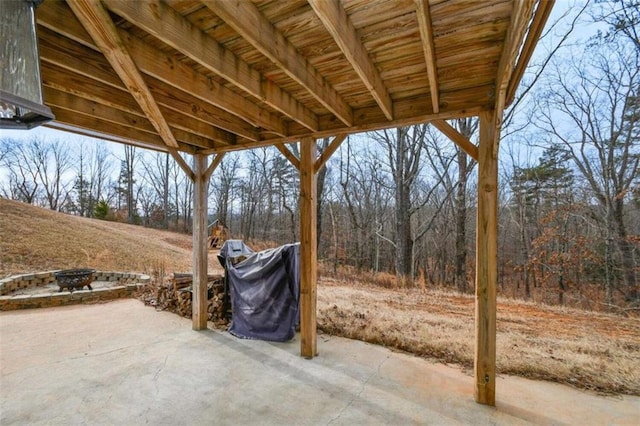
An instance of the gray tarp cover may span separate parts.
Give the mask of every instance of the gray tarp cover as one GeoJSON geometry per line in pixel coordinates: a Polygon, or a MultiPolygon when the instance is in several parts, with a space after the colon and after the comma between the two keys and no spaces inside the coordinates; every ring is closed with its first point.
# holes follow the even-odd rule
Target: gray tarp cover
{"type": "Polygon", "coordinates": [[[240,240],[228,240],[221,249],[219,256],[225,267],[230,291],[232,308],[232,320],[229,330],[234,336],[274,341],[286,341],[294,338],[299,316],[299,287],[300,275],[299,270],[300,248],[299,243],[285,245],[272,249],[254,252],[240,240]],[[233,266],[232,259],[241,255],[248,257],[233,266]]]}

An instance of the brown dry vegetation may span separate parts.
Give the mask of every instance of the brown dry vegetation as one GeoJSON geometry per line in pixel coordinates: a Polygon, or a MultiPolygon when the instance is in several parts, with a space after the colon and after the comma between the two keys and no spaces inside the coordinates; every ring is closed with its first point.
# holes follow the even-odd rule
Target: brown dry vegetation
{"type": "MultiPolygon", "coordinates": [[[[640,395],[640,319],[539,305],[504,299],[498,301],[498,373],[555,381],[601,392],[640,395]]],[[[372,285],[378,278],[348,274],[337,278],[321,278],[318,294],[318,320],[320,328],[326,332],[385,345],[444,362],[458,364],[470,372],[473,360],[474,328],[474,297],[427,288],[395,290],[372,285]]],[[[153,272],[160,267],[168,272],[189,270],[191,265],[190,236],[114,223],[69,216],[20,203],[0,199],[0,277],[20,272],[87,266],[105,270],[153,272]]],[[[209,264],[219,272],[219,266],[212,254],[209,264]]]]}
{"type": "MultiPolygon", "coordinates": [[[[0,277],[25,272],[87,267],[103,270],[113,270],[127,272],[152,272],[160,267],[172,271],[189,271],[191,267],[191,252],[192,240],[190,235],[157,230],[120,223],[95,220],[68,215],[10,200],[0,199],[0,277]]],[[[220,269],[216,259],[212,257],[209,266],[220,269]]]]}

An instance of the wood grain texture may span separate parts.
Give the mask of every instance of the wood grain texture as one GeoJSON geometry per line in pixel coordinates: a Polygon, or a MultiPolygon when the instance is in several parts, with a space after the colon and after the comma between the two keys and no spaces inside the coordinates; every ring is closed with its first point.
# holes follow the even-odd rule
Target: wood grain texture
{"type": "Polygon", "coordinates": [[[495,405],[496,379],[496,294],[498,270],[497,261],[498,224],[497,220],[498,200],[498,161],[496,150],[499,134],[495,129],[496,111],[488,111],[480,113],[480,133],[478,167],[478,188],[476,254],[476,301],[475,306],[476,316],[475,323],[476,335],[474,365],[475,388],[474,393],[476,402],[488,405],[495,405]]]}
{"type": "Polygon", "coordinates": [[[108,8],[131,21],[135,21],[141,28],[158,39],[179,51],[201,65],[225,78],[256,98],[261,100],[277,110],[311,130],[317,130],[317,118],[315,114],[302,105],[277,86],[267,81],[263,82],[260,73],[237,57],[172,9],[159,1],[104,0],[108,8]]]}
{"type": "Polygon", "coordinates": [[[298,53],[296,49],[281,32],[277,30],[265,16],[251,2],[242,2],[221,0],[205,1],[206,6],[219,16],[245,39],[277,65],[289,76],[311,93],[314,97],[341,120],[345,124],[350,125],[352,120],[352,113],[351,108],[332,87],[328,85],[315,68],[309,63],[307,59],[298,53]]]}
{"type": "Polygon", "coordinates": [[[432,103],[434,113],[439,113],[439,89],[437,75],[437,70],[435,50],[433,39],[433,31],[431,21],[431,17],[428,0],[415,0],[416,4],[416,14],[423,47],[425,62],[427,68],[427,72],[432,103]]]}
{"type": "Polygon", "coordinates": [[[317,209],[316,190],[316,180],[317,176],[313,169],[316,161],[317,149],[315,138],[306,138],[300,141],[300,246],[301,255],[300,280],[300,320],[301,356],[312,359],[317,353],[317,325],[316,321],[317,285],[317,248],[316,213],[317,209]]]}
{"type": "Polygon", "coordinates": [[[380,107],[387,119],[393,120],[392,101],[379,73],[364,47],[356,30],[338,0],[309,0],[310,4],[326,29],[328,30],[343,53],[380,107]]]}
{"type": "MultiPolygon", "coordinates": [[[[44,80],[54,89],[123,111],[119,113],[96,105],[96,111],[105,111],[109,120],[122,121],[127,113],[152,118],[147,120],[125,119],[133,137],[149,134],[150,123],[156,135],[162,135],[149,112],[138,104],[139,93],[129,88],[104,55],[113,56],[106,47],[98,44],[85,28],[87,17],[78,18],[70,7],[77,4],[106,5],[122,46],[116,47],[128,52],[166,124],[163,131],[170,131],[182,151],[222,152],[296,141],[304,137],[326,137],[472,115],[487,109],[501,110],[511,99],[552,6],[552,0],[427,1],[419,0],[262,1],[154,0],[135,2],[120,0],[45,1],[37,10],[44,80]]],[[[87,113],[87,102],[66,102],[67,106],[78,105],[78,114],[87,113]]]]}
{"type": "Polygon", "coordinates": [[[147,116],[165,143],[171,147],[178,148],[178,144],[141,75],[119,37],[118,32],[107,12],[100,3],[89,0],[73,0],[69,5],[86,30],[103,53],[111,65],[147,116]]]}
{"type": "Polygon", "coordinates": [[[434,120],[430,123],[461,148],[470,156],[475,160],[478,161],[478,147],[475,145],[466,137],[459,132],[444,120],[434,120]]]}
{"type": "Polygon", "coordinates": [[[208,271],[207,230],[207,206],[208,180],[205,175],[207,166],[207,156],[200,154],[194,154],[194,181],[193,204],[193,277],[192,300],[192,328],[195,330],[205,330],[207,327],[207,293],[208,271]]]}

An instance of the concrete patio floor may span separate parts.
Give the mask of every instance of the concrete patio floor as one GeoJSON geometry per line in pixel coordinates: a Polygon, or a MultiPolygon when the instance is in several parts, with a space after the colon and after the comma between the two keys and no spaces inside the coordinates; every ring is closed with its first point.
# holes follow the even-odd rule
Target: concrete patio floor
{"type": "Polygon", "coordinates": [[[604,397],[556,384],[505,376],[498,378],[496,408],[479,405],[473,401],[473,378],[460,370],[358,341],[320,335],[318,344],[320,356],[310,361],[298,356],[299,339],[286,343],[275,343],[238,339],[223,331],[192,331],[190,321],[167,312],[158,312],[136,300],[128,299],[109,303],[0,313],[0,424],[106,424],[129,425],[144,424],[296,424],[392,424],[396,425],[413,424],[637,424],[640,417],[640,397],[604,397]]]}

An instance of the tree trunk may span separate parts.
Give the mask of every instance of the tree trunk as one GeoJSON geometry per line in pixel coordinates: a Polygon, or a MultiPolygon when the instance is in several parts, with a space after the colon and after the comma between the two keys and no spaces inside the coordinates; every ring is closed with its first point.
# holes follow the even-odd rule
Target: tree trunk
{"type": "Polygon", "coordinates": [[[406,158],[407,142],[406,129],[398,128],[396,139],[396,154],[395,181],[396,187],[395,196],[396,210],[395,208],[396,231],[396,273],[398,280],[398,284],[402,287],[412,281],[412,261],[413,243],[411,229],[410,210],[411,212],[410,187],[410,180],[406,178],[407,169],[406,158]]]}
{"type": "Polygon", "coordinates": [[[466,219],[467,215],[466,202],[466,196],[468,169],[468,165],[467,154],[461,149],[457,148],[458,168],[458,182],[455,201],[456,229],[456,238],[455,245],[456,249],[455,262],[455,278],[459,292],[465,293],[468,291],[466,266],[467,260],[466,233],[466,219]]]}
{"type": "Polygon", "coordinates": [[[617,245],[621,255],[622,273],[625,285],[625,300],[635,306],[639,305],[640,301],[637,286],[633,249],[627,238],[628,237],[623,218],[623,199],[619,197],[614,201],[613,218],[615,224],[617,235],[617,245]]]}

